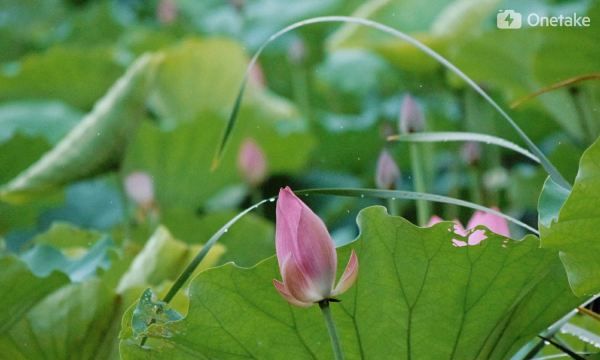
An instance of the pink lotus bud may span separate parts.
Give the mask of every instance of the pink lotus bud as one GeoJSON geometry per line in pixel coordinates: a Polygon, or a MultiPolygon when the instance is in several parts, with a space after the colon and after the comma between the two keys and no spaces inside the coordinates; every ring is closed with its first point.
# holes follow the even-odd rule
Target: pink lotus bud
{"type": "Polygon", "coordinates": [[[337,265],[337,256],[334,244],[322,220],[287,187],[280,190],[276,208],[276,252],[281,275],[283,281],[273,280],[274,286],[284,299],[293,305],[307,307],[320,301],[330,299],[343,293],[353,285],[358,275],[358,260],[356,254],[352,250],[349,261],[336,287],[334,287],[337,265]]]}
{"type": "Polygon", "coordinates": [[[259,145],[251,138],[247,138],[242,144],[238,156],[238,168],[241,175],[248,184],[255,187],[261,184],[264,180],[267,174],[267,164],[265,155],[259,145]]]}
{"type": "Polygon", "coordinates": [[[288,50],[288,58],[291,63],[298,65],[303,64],[306,59],[307,55],[307,51],[306,46],[303,40],[297,37],[291,44],[288,50]]]}
{"type": "MultiPolygon", "coordinates": [[[[460,240],[453,239],[453,245],[460,247],[470,245],[476,245],[487,238],[484,231],[480,230],[476,230],[469,234],[469,231],[480,225],[487,227],[490,230],[495,233],[503,236],[510,237],[510,233],[507,220],[497,215],[481,211],[476,211],[472,216],[466,228],[466,230],[458,220],[455,220],[454,232],[458,235],[463,236],[468,236],[468,244],[460,240]]],[[[439,217],[434,215],[430,220],[427,226],[430,227],[444,220],[439,217]]],[[[494,210],[498,210],[496,207],[494,210]]]]}
{"type": "Polygon", "coordinates": [[[461,151],[461,156],[464,162],[470,166],[476,166],[479,162],[481,158],[481,148],[478,142],[467,142],[462,146],[461,151]]]}
{"type": "Polygon", "coordinates": [[[151,207],[154,201],[154,190],[153,181],[150,175],[145,172],[137,171],[129,174],[124,181],[125,191],[128,197],[141,207],[151,207]]]}
{"type": "Polygon", "coordinates": [[[400,171],[396,163],[392,157],[387,150],[382,150],[378,159],[375,178],[376,186],[380,189],[392,190],[396,188],[396,183],[401,176],[400,171]]]}
{"type": "Polygon", "coordinates": [[[174,0],[160,0],[156,11],[159,22],[166,25],[173,23],[176,20],[178,11],[177,6],[174,0]]]}
{"type": "Polygon", "coordinates": [[[405,95],[401,106],[399,126],[400,132],[405,134],[410,133],[423,131],[425,121],[423,112],[418,104],[410,94],[405,95]]]}

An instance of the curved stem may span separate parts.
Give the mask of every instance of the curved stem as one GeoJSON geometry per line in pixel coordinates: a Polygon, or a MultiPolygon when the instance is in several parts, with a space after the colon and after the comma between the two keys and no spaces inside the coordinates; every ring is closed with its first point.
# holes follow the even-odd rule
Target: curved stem
{"type": "Polygon", "coordinates": [[[332,346],[333,353],[336,360],[342,360],[344,359],[336,327],[332,317],[331,312],[329,305],[329,300],[323,300],[318,303],[323,315],[324,319],[326,323],[332,346]]]}
{"type": "Polygon", "coordinates": [[[315,188],[295,191],[296,195],[306,194],[335,195],[349,197],[368,197],[382,199],[402,199],[417,200],[422,199],[428,201],[456,205],[482,211],[499,216],[539,236],[539,231],[524,223],[514,218],[499,211],[477,204],[463,200],[435,194],[415,192],[411,191],[395,190],[365,189],[361,188],[315,188]]]}
{"type": "Polygon", "coordinates": [[[169,290],[163,299],[164,303],[169,303],[194,272],[197,267],[223,234],[225,234],[232,225],[245,215],[271,199],[265,199],[246,209],[238,214],[217,231],[205,244],[194,258],[179,276],[169,290]]]}

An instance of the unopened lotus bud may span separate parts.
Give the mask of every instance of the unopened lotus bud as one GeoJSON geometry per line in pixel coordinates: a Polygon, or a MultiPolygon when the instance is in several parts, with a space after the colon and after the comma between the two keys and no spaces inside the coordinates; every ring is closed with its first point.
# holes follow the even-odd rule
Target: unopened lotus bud
{"type": "Polygon", "coordinates": [[[273,280],[273,284],[282,297],[291,304],[302,307],[307,307],[324,300],[329,300],[345,292],[355,283],[358,273],[358,258],[353,250],[346,267],[336,286],[337,258],[335,245],[323,221],[287,187],[280,190],[276,206],[276,253],[282,280],[273,280]]]}
{"type": "Polygon", "coordinates": [[[481,158],[481,148],[479,143],[475,142],[467,142],[462,146],[461,151],[461,156],[463,160],[467,165],[472,166],[477,166],[481,158]]]}
{"type": "Polygon", "coordinates": [[[156,15],[160,23],[168,25],[172,23],[176,20],[178,11],[177,6],[174,0],[160,0],[156,11],[157,13],[156,15]]]}
{"type": "Polygon", "coordinates": [[[264,153],[258,144],[253,139],[247,138],[242,144],[238,156],[238,168],[241,175],[248,184],[254,187],[258,186],[265,180],[267,173],[267,162],[264,153]]]}
{"type": "Polygon", "coordinates": [[[288,50],[288,58],[291,63],[298,65],[304,63],[307,55],[307,51],[306,46],[303,40],[297,37],[291,44],[288,50]]]}
{"type": "Polygon", "coordinates": [[[409,94],[404,96],[401,107],[399,123],[399,129],[401,133],[405,134],[410,133],[419,132],[423,131],[425,121],[423,112],[419,105],[413,97],[409,94]]]}
{"type": "Polygon", "coordinates": [[[152,178],[148,173],[140,171],[130,173],[125,179],[124,182],[125,191],[128,197],[134,201],[139,206],[143,208],[151,208],[154,202],[154,187],[152,178]]]}
{"type": "Polygon", "coordinates": [[[378,159],[377,164],[375,180],[376,185],[379,189],[392,190],[396,188],[396,183],[400,178],[401,174],[399,169],[396,163],[390,154],[387,150],[382,150],[378,159]]]}

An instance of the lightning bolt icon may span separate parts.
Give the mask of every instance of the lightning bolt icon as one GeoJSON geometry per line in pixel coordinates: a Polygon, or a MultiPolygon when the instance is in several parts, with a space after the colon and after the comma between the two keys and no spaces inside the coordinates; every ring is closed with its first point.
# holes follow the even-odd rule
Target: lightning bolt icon
{"type": "Polygon", "coordinates": [[[511,17],[511,13],[509,12],[506,16],[504,20],[505,20],[509,27],[510,27],[514,19],[511,17]]]}

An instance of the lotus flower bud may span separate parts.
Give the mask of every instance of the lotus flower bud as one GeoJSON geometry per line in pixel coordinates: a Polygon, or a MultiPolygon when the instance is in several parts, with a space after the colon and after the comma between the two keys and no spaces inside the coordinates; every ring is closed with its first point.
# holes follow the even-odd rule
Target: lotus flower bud
{"type": "Polygon", "coordinates": [[[248,138],[242,144],[238,156],[238,168],[241,175],[248,184],[254,187],[258,186],[265,180],[267,173],[267,164],[265,155],[259,145],[252,139],[248,138]]]}
{"type": "Polygon", "coordinates": [[[167,25],[172,23],[176,20],[178,11],[177,6],[174,0],[160,0],[156,11],[156,15],[160,23],[167,25]]]}
{"type": "Polygon", "coordinates": [[[461,151],[461,156],[464,162],[470,166],[477,166],[481,158],[481,148],[478,142],[467,142],[462,146],[461,151]]]}
{"type": "Polygon", "coordinates": [[[303,40],[297,37],[291,44],[288,50],[288,58],[291,63],[298,65],[303,63],[306,59],[307,55],[307,51],[306,46],[303,40]]]}
{"type": "Polygon", "coordinates": [[[276,252],[282,281],[273,280],[273,284],[282,297],[292,305],[307,307],[323,300],[328,300],[343,293],[353,285],[358,275],[358,260],[356,254],[352,250],[349,261],[337,285],[334,288],[337,266],[337,256],[334,243],[321,219],[287,187],[280,190],[276,206],[276,252]]]}
{"type": "Polygon", "coordinates": [[[379,189],[392,190],[396,188],[396,184],[399,179],[401,175],[400,171],[396,163],[392,157],[387,150],[382,150],[378,159],[377,164],[375,180],[376,185],[379,189]]]}
{"type": "Polygon", "coordinates": [[[154,188],[153,181],[150,175],[145,172],[139,171],[130,173],[125,179],[124,182],[125,191],[128,197],[134,201],[138,205],[143,208],[151,208],[154,202],[154,188]]]}
{"type": "Polygon", "coordinates": [[[399,126],[400,132],[404,134],[418,132],[423,131],[425,121],[423,112],[419,105],[411,95],[409,94],[404,96],[401,107],[400,116],[399,126]]]}

